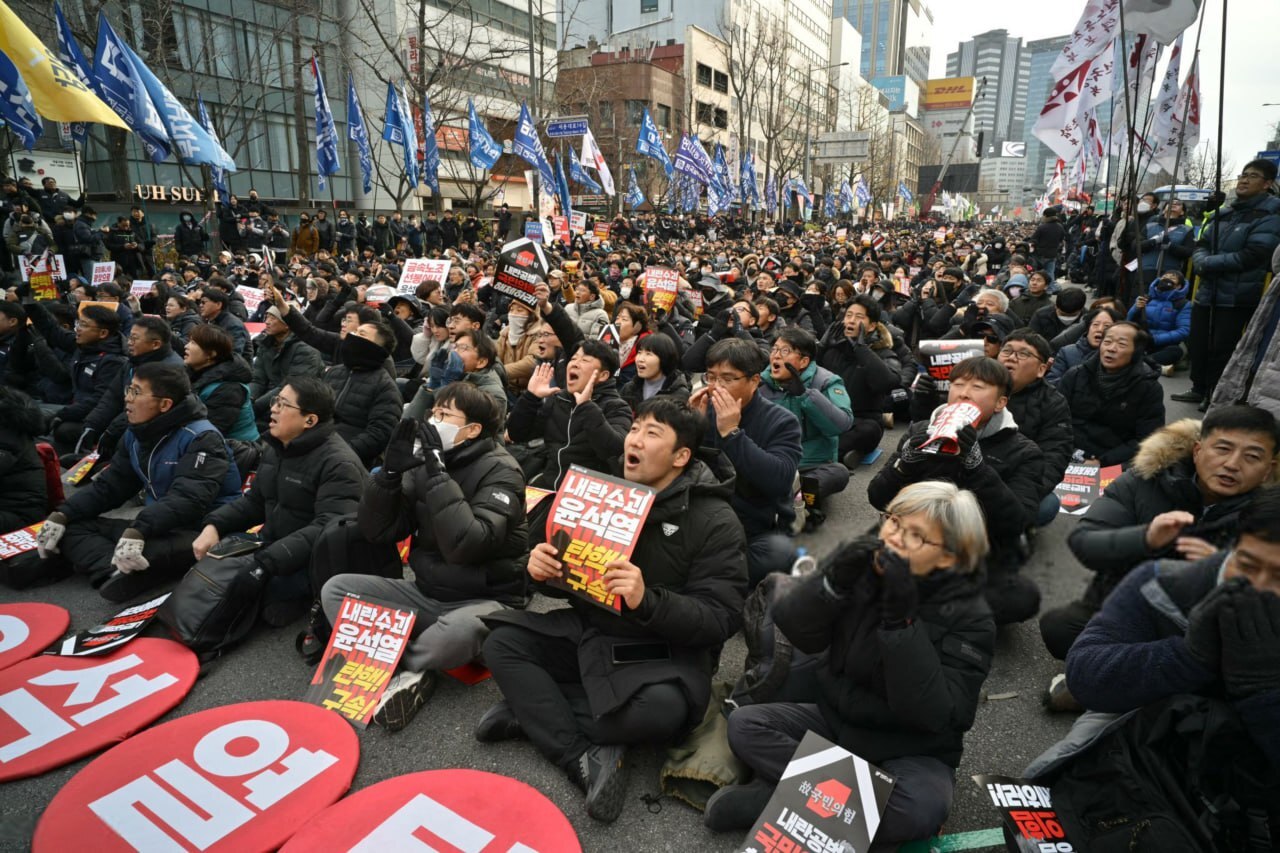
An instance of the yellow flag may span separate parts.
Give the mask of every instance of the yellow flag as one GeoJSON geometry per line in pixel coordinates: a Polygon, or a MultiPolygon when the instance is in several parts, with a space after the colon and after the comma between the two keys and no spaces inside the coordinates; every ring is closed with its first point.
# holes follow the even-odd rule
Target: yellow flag
{"type": "Polygon", "coordinates": [[[36,111],[42,116],[55,121],[99,123],[128,129],[124,121],[93,92],[83,84],[73,70],[68,68],[57,58],[56,53],[45,46],[2,0],[0,0],[0,50],[14,63],[27,86],[36,111]]]}

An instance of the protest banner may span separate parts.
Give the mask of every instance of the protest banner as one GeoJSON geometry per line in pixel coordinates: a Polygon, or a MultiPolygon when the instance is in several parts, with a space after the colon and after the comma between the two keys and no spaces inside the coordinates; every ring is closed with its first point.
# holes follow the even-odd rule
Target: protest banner
{"type": "Polygon", "coordinates": [[[573,211],[570,217],[570,228],[572,233],[585,233],[587,220],[587,215],[585,211],[573,211]]]}
{"type": "Polygon", "coordinates": [[[960,362],[972,357],[985,355],[984,342],[980,340],[928,340],[919,342],[919,351],[928,374],[935,380],[939,392],[945,394],[950,388],[949,378],[953,367],[960,362]]]}
{"type": "Polygon", "coordinates": [[[848,228],[838,228],[836,231],[836,239],[838,243],[843,243],[847,242],[848,234],[848,228]]]}
{"type": "Polygon", "coordinates": [[[594,226],[594,235],[596,239],[602,242],[608,240],[610,235],[610,224],[607,222],[597,222],[594,226]]]}
{"type": "Polygon", "coordinates": [[[46,251],[40,255],[19,255],[21,277],[23,282],[28,282],[32,273],[49,273],[54,281],[63,281],[67,279],[64,257],[60,254],[52,255],[46,251]]]}
{"type": "Polygon", "coordinates": [[[705,300],[703,292],[697,288],[692,288],[685,294],[694,308],[695,315],[695,319],[700,318],[704,312],[705,308],[705,300]]]}
{"type": "Polygon", "coordinates": [[[44,522],[42,521],[0,536],[0,559],[7,559],[36,549],[36,537],[44,522]]]}
{"type": "Polygon", "coordinates": [[[92,269],[91,284],[96,287],[102,284],[113,282],[115,275],[116,265],[114,261],[106,261],[104,262],[95,262],[92,269]]]}
{"type": "Polygon", "coordinates": [[[413,294],[421,283],[428,281],[436,281],[443,287],[452,265],[451,259],[439,259],[413,258],[405,261],[397,287],[397,292],[404,294],[413,294]]]}
{"type": "Polygon", "coordinates": [[[555,237],[567,246],[571,243],[571,235],[568,218],[562,215],[552,216],[552,224],[555,237]]]}
{"type": "Polygon", "coordinates": [[[1059,512],[1071,515],[1083,515],[1093,503],[1103,496],[1107,487],[1122,473],[1122,465],[1116,465],[1103,467],[1075,463],[1068,465],[1062,482],[1054,488],[1060,502],[1059,512]]]}
{"type": "Polygon", "coordinates": [[[147,628],[171,593],[165,593],[157,598],[126,608],[105,622],[90,628],[64,640],[45,654],[71,657],[80,657],[100,655],[125,644],[136,638],[147,628]]]}
{"type": "Polygon", "coordinates": [[[0,603],[0,671],[38,654],[61,637],[70,622],[70,613],[62,607],[44,603],[0,603]]]}
{"type": "Polygon", "coordinates": [[[544,243],[544,231],[542,222],[530,220],[524,224],[524,236],[528,239],[540,243],[544,243]]]}
{"type": "Polygon", "coordinates": [[[274,851],[349,790],[359,761],[359,736],[346,722],[320,709],[296,701],[259,701],[226,705],[179,717],[132,737],[84,767],[58,791],[38,821],[30,848],[38,853],[75,850],[89,842],[98,853],[122,851],[274,851]]]}
{"type": "Polygon", "coordinates": [[[155,280],[134,280],[130,286],[130,294],[140,299],[150,295],[151,290],[155,283],[155,280]]]}
{"type": "Polygon", "coordinates": [[[261,289],[242,285],[236,288],[236,292],[242,296],[247,313],[251,316],[257,311],[265,297],[265,292],[261,289]]]}
{"type": "Polygon", "coordinates": [[[360,728],[367,727],[405,649],[416,617],[416,612],[396,609],[348,595],[343,600],[328,644],[304,698],[309,702],[338,712],[360,728]]]}
{"type": "Polygon", "coordinates": [[[64,472],[61,479],[64,486],[76,486],[81,484],[98,461],[100,457],[99,451],[95,450],[84,456],[81,460],[64,472]]]}
{"type": "Polygon", "coordinates": [[[533,509],[546,498],[555,494],[554,491],[531,486],[526,486],[525,491],[525,497],[526,513],[532,512],[533,509]]]}
{"type": "Polygon", "coordinates": [[[874,839],[895,781],[892,777],[855,755],[812,732],[807,732],[783,773],[769,802],[742,844],[735,848],[740,851],[845,851],[849,853],[865,853],[874,839]]]}
{"type": "Polygon", "coordinates": [[[526,237],[504,245],[497,261],[492,286],[496,292],[510,297],[532,308],[537,308],[536,283],[540,280],[546,280],[548,265],[541,246],[526,237]]]}
{"type": "Polygon", "coordinates": [[[551,506],[546,529],[547,541],[556,548],[558,559],[564,564],[564,576],[547,581],[549,585],[572,592],[608,610],[621,613],[623,600],[605,589],[606,565],[612,561],[630,558],[655,496],[654,489],[573,465],[565,476],[551,506]]]}
{"type": "Polygon", "coordinates": [[[29,658],[0,671],[0,697],[6,697],[7,722],[0,729],[0,782],[37,775],[119,743],[152,723],[180,703],[195,683],[200,664],[194,652],[175,641],[142,637],[129,645],[101,657],[67,658],[41,655],[29,658]]]}
{"type": "Polygon", "coordinates": [[[990,774],[980,774],[972,777],[1000,813],[1020,853],[1072,853],[1077,849],[1068,839],[1055,810],[1052,806],[1051,792],[1047,787],[1035,785],[1025,780],[990,774]]]}
{"type": "Polygon", "coordinates": [[[646,268],[644,286],[646,299],[651,310],[661,310],[669,313],[674,306],[677,296],[680,276],[677,270],[666,267],[651,266],[646,268]]]}

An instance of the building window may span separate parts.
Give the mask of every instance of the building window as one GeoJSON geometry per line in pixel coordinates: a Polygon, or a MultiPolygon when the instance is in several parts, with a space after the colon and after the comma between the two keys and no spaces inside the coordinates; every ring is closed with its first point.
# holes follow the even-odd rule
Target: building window
{"type": "Polygon", "coordinates": [[[598,105],[599,122],[598,125],[602,130],[609,130],[613,129],[615,124],[614,117],[614,106],[612,102],[606,101],[601,101],[598,105]]]}
{"type": "Polygon", "coordinates": [[[713,72],[710,67],[701,63],[696,63],[696,80],[699,85],[708,86],[712,86],[713,76],[713,72]]]}
{"type": "Polygon", "coordinates": [[[696,122],[699,124],[713,125],[715,110],[712,104],[700,101],[695,104],[695,110],[696,122]]]}
{"type": "Polygon", "coordinates": [[[728,92],[729,83],[728,74],[718,71],[714,71],[714,89],[719,92],[726,93],[728,92]]]}
{"type": "Polygon", "coordinates": [[[642,100],[632,100],[628,99],[626,103],[627,123],[632,126],[638,126],[642,125],[644,112],[647,106],[646,102],[642,100]]]}
{"type": "Polygon", "coordinates": [[[714,112],[714,126],[721,129],[728,129],[728,113],[726,109],[716,108],[714,112]]]}
{"type": "Polygon", "coordinates": [[[658,0],[640,0],[640,9],[641,13],[658,12],[658,0]]]}
{"type": "Polygon", "coordinates": [[[654,118],[657,126],[664,129],[670,129],[671,111],[670,106],[662,104],[657,104],[655,108],[654,118]]]}

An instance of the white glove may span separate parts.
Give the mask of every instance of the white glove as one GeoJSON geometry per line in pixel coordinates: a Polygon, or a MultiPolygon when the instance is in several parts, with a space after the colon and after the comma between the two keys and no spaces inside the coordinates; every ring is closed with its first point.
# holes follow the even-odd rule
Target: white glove
{"type": "Polygon", "coordinates": [[[122,573],[128,574],[133,572],[145,570],[149,567],[149,563],[142,554],[145,542],[140,533],[132,528],[128,528],[122,535],[116,544],[111,564],[122,573]]]}
{"type": "Polygon", "coordinates": [[[44,522],[36,537],[37,548],[40,558],[45,559],[51,555],[59,552],[58,544],[65,533],[68,520],[65,515],[59,512],[53,512],[44,522]]]}

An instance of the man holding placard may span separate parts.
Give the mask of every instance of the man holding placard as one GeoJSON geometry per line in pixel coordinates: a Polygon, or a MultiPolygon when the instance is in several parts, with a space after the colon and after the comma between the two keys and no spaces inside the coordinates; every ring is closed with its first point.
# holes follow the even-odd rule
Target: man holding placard
{"type": "MultiPolygon", "coordinates": [[[[665,743],[702,720],[720,647],[739,628],[747,585],[745,536],[729,502],[732,486],[694,456],[701,443],[704,419],[685,405],[664,397],[642,402],[622,450],[622,473],[626,480],[657,492],[629,557],[608,562],[603,582],[608,593],[623,598],[620,613],[573,594],[568,607],[546,613],[504,612],[487,617],[493,629],[484,646],[484,658],[505,698],[483,715],[476,729],[477,740],[491,742],[526,737],[586,793],[587,814],[606,823],[619,817],[627,791],[623,763],[627,744],[665,743]]],[[[567,571],[552,543],[542,542],[529,555],[528,574],[537,583],[564,576],[567,571]]]]}

